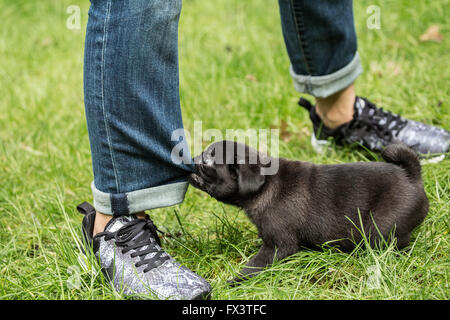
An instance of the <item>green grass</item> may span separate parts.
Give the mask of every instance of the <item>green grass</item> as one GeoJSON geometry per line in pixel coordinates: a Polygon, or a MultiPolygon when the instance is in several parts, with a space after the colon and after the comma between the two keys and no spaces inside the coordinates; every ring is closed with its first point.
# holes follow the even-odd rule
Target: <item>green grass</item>
{"type": "MultiPolygon", "coordinates": [[[[82,84],[84,30],[87,19],[88,1],[62,0],[49,1],[3,0],[0,4],[0,161],[0,299],[101,299],[122,298],[106,284],[102,275],[94,271],[84,272],[79,267],[77,242],[81,218],[74,208],[79,202],[91,199],[90,186],[92,179],[89,145],[85,123],[82,84]],[[78,3],[82,10],[81,30],[68,30],[66,7],[78,3]]],[[[423,166],[423,174],[426,191],[430,200],[430,212],[424,223],[415,231],[410,250],[398,253],[391,247],[380,250],[357,250],[349,255],[334,250],[302,251],[237,287],[231,289],[226,283],[257,250],[261,243],[254,228],[242,212],[213,200],[205,194],[190,188],[182,205],[152,211],[151,216],[160,228],[176,236],[162,238],[163,245],[177,260],[209,280],[213,287],[213,299],[449,299],[449,159],[440,163],[423,166]],[[373,274],[381,274],[378,286],[372,289],[373,274]]],[[[319,163],[335,163],[373,160],[360,152],[345,149],[335,149],[327,155],[316,155],[309,144],[311,126],[307,116],[296,104],[299,94],[294,90],[288,71],[289,64],[282,37],[276,1],[246,0],[185,0],[180,27],[181,100],[186,129],[192,132],[195,120],[203,120],[203,128],[268,128],[286,122],[290,140],[281,142],[281,156],[319,163]]],[[[355,12],[360,51],[365,71],[356,83],[358,93],[389,109],[406,117],[449,128],[450,26],[447,15],[450,5],[449,0],[412,2],[407,0],[371,1],[355,1],[355,12]],[[366,7],[375,3],[381,7],[381,30],[368,30],[366,7]],[[438,24],[444,39],[441,43],[419,41],[420,35],[432,24],[438,24]]]]}

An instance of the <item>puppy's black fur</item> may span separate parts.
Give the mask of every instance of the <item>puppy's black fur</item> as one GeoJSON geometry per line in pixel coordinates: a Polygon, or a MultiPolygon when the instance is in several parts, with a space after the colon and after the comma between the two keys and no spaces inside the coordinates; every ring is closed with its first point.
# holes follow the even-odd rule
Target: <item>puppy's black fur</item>
{"type": "Polygon", "coordinates": [[[256,226],[263,241],[260,251],[253,257],[235,280],[243,279],[254,274],[273,262],[274,258],[281,259],[295,253],[303,247],[314,249],[325,243],[336,246],[345,252],[352,249],[362,240],[361,229],[370,240],[371,247],[380,242],[381,238],[387,239],[391,233],[397,238],[396,246],[400,249],[408,245],[412,230],[423,221],[428,211],[428,201],[421,178],[421,168],[416,153],[404,145],[398,144],[389,145],[381,155],[386,162],[363,162],[333,165],[317,165],[307,162],[293,161],[282,158],[271,158],[247,146],[231,141],[222,141],[213,144],[199,156],[194,159],[196,170],[189,178],[190,183],[220,201],[242,208],[256,226]],[[267,163],[279,160],[279,171],[273,175],[262,175],[261,170],[267,163]],[[248,162],[256,156],[256,163],[248,162]],[[221,161],[217,161],[219,152],[221,161]]]}

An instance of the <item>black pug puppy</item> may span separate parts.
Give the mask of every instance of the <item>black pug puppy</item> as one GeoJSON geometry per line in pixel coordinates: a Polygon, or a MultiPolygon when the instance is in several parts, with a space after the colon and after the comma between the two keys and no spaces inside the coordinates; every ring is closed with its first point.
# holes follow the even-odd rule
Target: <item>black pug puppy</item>
{"type": "Polygon", "coordinates": [[[428,211],[428,201],[421,178],[421,168],[417,155],[405,145],[395,144],[387,146],[381,156],[386,162],[364,162],[330,165],[318,165],[311,163],[280,158],[272,158],[245,145],[231,141],[221,141],[213,144],[195,159],[195,172],[189,176],[189,183],[220,201],[242,208],[257,228],[263,244],[260,250],[233,281],[239,281],[253,275],[273,262],[274,258],[282,259],[297,252],[302,248],[318,249],[322,244],[328,243],[344,251],[350,251],[363,239],[361,234],[362,230],[373,246],[393,234],[397,239],[396,245],[400,249],[408,245],[411,233],[424,219],[428,211]],[[271,175],[264,175],[262,171],[274,162],[278,160],[278,171],[271,175]]]}

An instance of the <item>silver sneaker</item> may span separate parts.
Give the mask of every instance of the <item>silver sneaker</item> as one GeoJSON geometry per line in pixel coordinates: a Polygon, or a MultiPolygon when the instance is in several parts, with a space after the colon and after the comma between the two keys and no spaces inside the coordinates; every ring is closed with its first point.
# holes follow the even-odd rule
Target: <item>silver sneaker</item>
{"type": "Polygon", "coordinates": [[[321,152],[326,148],[329,143],[328,139],[333,138],[337,145],[360,145],[372,151],[381,152],[388,145],[392,143],[404,143],[415,151],[424,159],[433,157],[433,158],[442,160],[449,151],[450,145],[450,132],[443,129],[412,120],[406,119],[400,116],[384,110],[378,107],[367,99],[360,97],[356,97],[354,108],[355,112],[353,118],[350,122],[344,124],[335,129],[330,129],[324,126],[322,121],[315,111],[315,107],[307,100],[303,98],[300,99],[299,105],[308,110],[313,126],[312,145],[316,151],[321,152]]]}
{"type": "Polygon", "coordinates": [[[78,211],[85,215],[82,224],[83,236],[88,248],[92,250],[100,264],[103,272],[113,285],[116,290],[127,296],[147,297],[161,299],[196,300],[209,298],[211,291],[211,286],[207,281],[177,262],[161,248],[157,230],[152,221],[147,215],[145,219],[139,219],[134,215],[113,217],[106,226],[104,231],[92,238],[96,211],[89,203],[85,202],[77,206],[78,211]]]}

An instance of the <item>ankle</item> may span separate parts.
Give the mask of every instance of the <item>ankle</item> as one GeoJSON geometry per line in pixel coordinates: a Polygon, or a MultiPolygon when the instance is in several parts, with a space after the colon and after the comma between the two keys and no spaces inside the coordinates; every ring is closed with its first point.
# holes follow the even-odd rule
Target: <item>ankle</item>
{"type": "Polygon", "coordinates": [[[354,86],[350,84],[350,86],[326,98],[316,98],[316,112],[326,127],[332,129],[336,128],[341,125],[350,121],[353,119],[355,96],[354,86]]]}
{"type": "MultiPolygon", "coordinates": [[[[94,224],[93,236],[94,236],[99,233],[104,231],[106,226],[113,216],[111,215],[104,214],[97,211],[96,214],[94,224]]],[[[145,219],[146,216],[145,212],[137,212],[139,213],[135,213],[136,217],[140,219],[145,219]]]]}
{"type": "Polygon", "coordinates": [[[112,218],[112,215],[109,215],[101,213],[97,211],[96,214],[94,223],[93,236],[94,236],[99,233],[104,231],[107,224],[112,218]]]}
{"type": "Polygon", "coordinates": [[[334,129],[352,120],[353,118],[353,110],[345,112],[345,111],[338,110],[334,110],[329,112],[323,113],[321,112],[320,108],[316,107],[316,113],[320,118],[326,127],[330,129],[334,129]]]}

